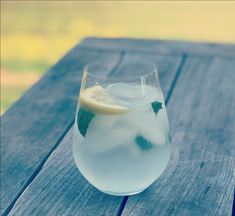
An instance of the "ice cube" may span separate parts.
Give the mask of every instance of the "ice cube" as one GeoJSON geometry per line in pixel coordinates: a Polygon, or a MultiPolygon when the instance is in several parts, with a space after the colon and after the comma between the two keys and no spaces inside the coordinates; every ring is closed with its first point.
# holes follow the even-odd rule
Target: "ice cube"
{"type": "Polygon", "coordinates": [[[140,100],[144,101],[143,100],[143,96],[141,86],[136,84],[131,83],[127,84],[121,83],[114,83],[116,84],[111,84],[107,86],[106,90],[114,97],[116,102],[121,105],[129,108],[133,107],[133,104],[139,103],[140,100]]]}
{"type": "Polygon", "coordinates": [[[100,119],[98,119],[94,118],[90,127],[87,132],[86,139],[85,139],[83,144],[86,145],[87,149],[94,154],[99,154],[124,145],[129,145],[131,141],[135,136],[136,132],[134,127],[131,127],[120,119],[119,120],[115,122],[115,120],[111,120],[113,117],[108,118],[104,117],[100,117],[100,119]],[[101,123],[96,121],[102,121],[102,123],[101,123]]]}
{"type": "Polygon", "coordinates": [[[152,143],[156,145],[162,145],[166,144],[166,139],[167,135],[166,134],[167,132],[165,122],[161,121],[163,116],[161,112],[164,112],[160,110],[157,116],[153,113],[149,112],[150,113],[132,113],[132,114],[128,116],[128,124],[129,124],[136,129],[137,133],[138,134],[142,136],[147,140],[152,143]]]}

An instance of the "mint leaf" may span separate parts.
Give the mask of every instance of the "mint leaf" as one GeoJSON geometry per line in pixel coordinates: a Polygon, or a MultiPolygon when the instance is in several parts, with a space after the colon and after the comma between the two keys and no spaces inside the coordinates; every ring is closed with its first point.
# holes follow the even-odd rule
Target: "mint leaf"
{"type": "Polygon", "coordinates": [[[143,151],[148,150],[152,148],[153,144],[143,137],[144,136],[139,135],[137,137],[136,135],[135,142],[143,151]]]}
{"type": "Polygon", "coordinates": [[[156,115],[161,108],[162,110],[162,103],[157,101],[151,103],[152,108],[155,113],[156,115]]]}
{"type": "Polygon", "coordinates": [[[91,121],[95,116],[95,114],[90,111],[83,108],[79,108],[79,110],[77,116],[77,122],[78,128],[82,136],[85,137],[88,127],[91,121]]]}

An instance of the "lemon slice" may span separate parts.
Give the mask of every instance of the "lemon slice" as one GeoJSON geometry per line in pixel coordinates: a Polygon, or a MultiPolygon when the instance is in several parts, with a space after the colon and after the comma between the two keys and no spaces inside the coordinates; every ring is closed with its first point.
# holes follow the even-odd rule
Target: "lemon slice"
{"type": "Polygon", "coordinates": [[[79,102],[81,107],[87,108],[89,110],[95,112],[93,113],[106,114],[112,115],[115,114],[123,114],[129,111],[128,108],[124,107],[125,106],[118,105],[114,98],[103,88],[99,85],[97,85],[92,87],[81,90],[79,102]]]}

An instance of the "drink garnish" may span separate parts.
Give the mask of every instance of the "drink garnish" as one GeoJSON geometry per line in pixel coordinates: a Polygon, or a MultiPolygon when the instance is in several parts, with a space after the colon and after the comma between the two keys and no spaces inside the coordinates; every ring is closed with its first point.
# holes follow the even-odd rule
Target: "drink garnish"
{"type": "Polygon", "coordinates": [[[119,114],[128,113],[129,109],[123,106],[118,104],[115,99],[115,98],[112,97],[112,95],[99,85],[96,85],[82,90],[80,94],[80,97],[79,102],[81,107],[84,107],[96,113],[108,115],[112,115],[119,114]]]}
{"type": "Polygon", "coordinates": [[[144,136],[139,135],[135,137],[135,143],[144,151],[148,150],[152,148],[153,144],[143,137],[144,136]]]}
{"type": "Polygon", "coordinates": [[[85,137],[86,135],[87,130],[91,121],[95,116],[95,114],[90,111],[83,108],[79,108],[79,110],[77,116],[77,122],[78,128],[82,136],[85,137]]]}
{"type": "Polygon", "coordinates": [[[155,113],[156,115],[161,108],[162,110],[162,103],[157,101],[151,103],[152,108],[155,113]]]}

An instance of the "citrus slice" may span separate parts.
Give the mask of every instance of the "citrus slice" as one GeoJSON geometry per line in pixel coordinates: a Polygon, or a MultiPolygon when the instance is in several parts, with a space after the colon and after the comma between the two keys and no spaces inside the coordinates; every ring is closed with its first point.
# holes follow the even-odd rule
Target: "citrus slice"
{"type": "Polygon", "coordinates": [[[99,85],[97,85],[92,87],[81,90],[79,102],[81,107],[83,107],[95,113],[103,114],[107,114],[111,115],[116,114],[121,114],[125,113],[129,111],[126,107],[119,105],[117,103],[113,97],[103,88],[99,85]]]}

